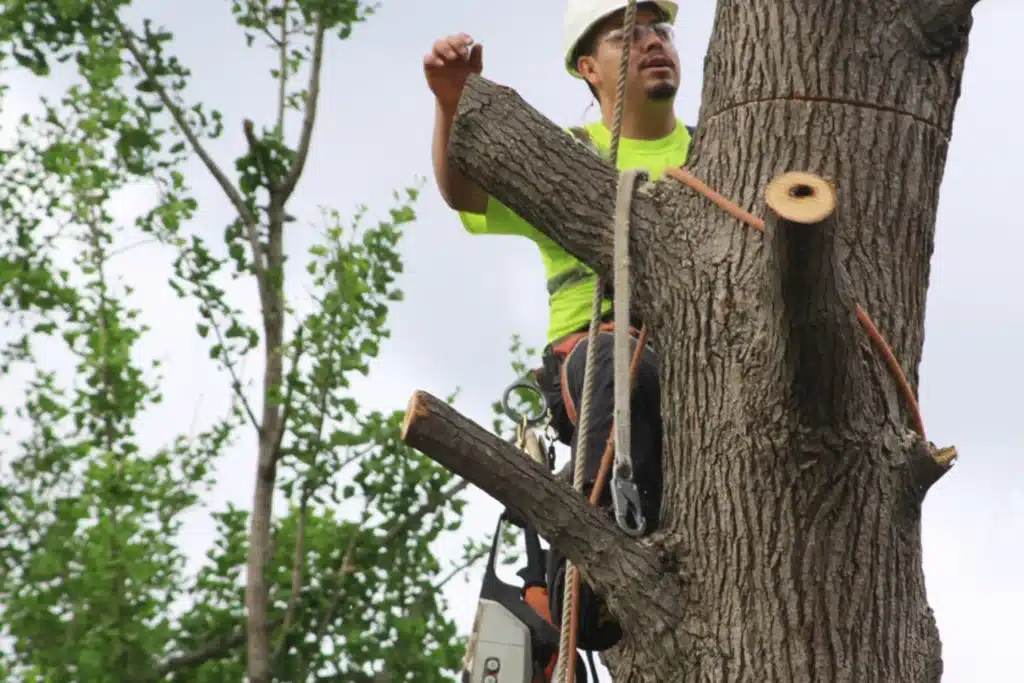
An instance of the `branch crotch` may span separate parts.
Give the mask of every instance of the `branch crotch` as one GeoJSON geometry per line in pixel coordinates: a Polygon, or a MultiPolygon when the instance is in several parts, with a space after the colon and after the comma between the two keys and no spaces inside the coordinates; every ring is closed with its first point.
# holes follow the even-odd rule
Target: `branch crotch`
{"type": "Polygon", "coordinates": [[[778,337],[783,356],[781,374],[790,398],[795,402],[802,426],[841,428],[852,423],[862,402],[847,400],[866,377],[861,350],[864,338],[857,322],[850,278],[842,266],[837,252],[835,214],[836,194],[830,183],[809,173],[789,172],[776,177],[766,188],[767,217],[765,222],[768,262],[769,313],[778,327],[778,337]]]}
{"type": "Polygon", "coordinates": [[[609,609],[625,624],[670,623],[678,618],[679,606],[685,603],[678,577],[667,573],[661,558],[654,548],[623,533],[608,516],[515,447],[459,413],[445,402],[423,391],[418,391],[410,399],[400,437],[407,444],[478,487],[534,527],[540,536],[564,553],[581,570],[584,580],[605,597],[609,609]]]}

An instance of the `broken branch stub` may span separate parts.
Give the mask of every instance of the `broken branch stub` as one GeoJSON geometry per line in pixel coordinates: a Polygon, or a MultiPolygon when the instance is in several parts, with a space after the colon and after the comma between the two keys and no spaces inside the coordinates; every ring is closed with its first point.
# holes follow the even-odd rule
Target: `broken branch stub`
{"type": "Polygon", "coordinates": [[[586,579],[600,593],[607,596],[608,607],[627,623],[644,623],[653,610],[659,613],[681,601],[678,578],[666,574],[658,555],[627,536],[616,527],[607,513],[600,510],[518,449],[462,415],[444,401],[424,391],[416,391],[410,400],[400,435],[404,442],[481,489],[533,526],[540,536],[559,549],[580,569],[586,579]]]}
{"type": "Polygon", "coordinates": [[[947,473],[952,469],[959,456],[956,446],[938,447],[932,443],[918,438],[908,452],[905,470],[907,482],[911,488],[917,500],[923,500],[930,489],[947,473]]]}
{"type": "MultiPolygon", "coordinates": [[[[476,75],[471,75],[462,94],[451,133],[448,154],[452,166],[477,183],[489,194],[598,273],[606,281],[611,281],[613,241],[612,223],[619,172],[527,103],[513,90],[476,75]]],[[[660,218],[655,201],[639,192],[634,198],[631,213],[631,240],[643,244],[644,236],[656,228],[660,218]]],[[[634,272],[634,280],[644,274],[634,272]]],[[[644,267],[641,261],[634,270],[644,267]]]]}
{"type": "Polygon", "coordinates": [[[785,359],[782,365],[783,378],[797,407],[801,423],[808,427],[842,428],[856,418],[851,412],[859,403],[847,399],[862,388],[866,375],[860,350],[865,339],[858,326],[850,279],[840,261],[837,249],[835,212],[838,201],[833,186],[821,177],[804,172],[787,172],[769,182],[765,192],[767,211],[765,223],[767,245],[770,300],[777,321],[780,346],[785,359]]]}
{"type": "Polygon", "coordinates": [[[959,49],[967,38],[972,24],[972,10],[979,0],[907,0],[907,9],[916,28],[923,40],[923,52],[930,56],[939,56],[959,49]]]}

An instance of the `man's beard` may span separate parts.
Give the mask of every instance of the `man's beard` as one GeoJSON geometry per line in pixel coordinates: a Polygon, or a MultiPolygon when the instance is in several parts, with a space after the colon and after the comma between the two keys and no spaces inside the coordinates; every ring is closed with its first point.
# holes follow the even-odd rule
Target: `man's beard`
{"type": "Polygon", "coordinates": [[[674,98],[678,90],[678,86],[670,82],[660,82],[648,88],[646,92],[648,99],[654,101],[662,101],[674,98]]]}

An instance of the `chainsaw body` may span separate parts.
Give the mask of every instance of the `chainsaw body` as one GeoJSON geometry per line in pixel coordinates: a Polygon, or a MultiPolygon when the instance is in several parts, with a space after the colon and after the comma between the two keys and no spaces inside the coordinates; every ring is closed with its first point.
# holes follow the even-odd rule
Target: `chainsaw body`
{"type": "Polygon", "coordinates": [[[481,598],[477,608],[466,666],[469,683],[533,683],[535,675],[535,664],[530,629],[514,614],[497,601],[481,598]]]}
{"type": "MultiPolygon", "coordinates": [[[[527,566],[516,573],[524,580],[524,586],[518,587],[504,582],[496,575],[496,558],[503,524],[511,519],[505,511],[499,518],[485,571],[462,678],[463,683],[549,683],[559,647],[559,632],[551,623],[548,608],[545,575],[546,556],[535,531],[528,525],[517,520],[513,522],[524,529],[527,566]]],[[[586,672],[581,660],[577,669],[577,683],[586,683],[586,672]]]]}

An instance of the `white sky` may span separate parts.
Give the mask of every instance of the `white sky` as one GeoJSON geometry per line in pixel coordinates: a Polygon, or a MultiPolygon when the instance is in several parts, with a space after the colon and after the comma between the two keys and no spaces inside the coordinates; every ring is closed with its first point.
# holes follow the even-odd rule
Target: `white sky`
{"type": "MultiPolygon", "coordinates": [[[[390,1],[346,43],[328,49],[316,143],[290,212],[300,217],[288,236],[288,249],[299,258],[315,238],[319,205],[350,213],[363,202],[378,216],[390,207],[392,190],[427,178],[418,219],[404,239],[406,301],[391,313],[393,335],[360,395],[369,408],[401,409],[416,388],[443,395],[460,385],[460,409],[489,425],[489,405],[511,380],[506,349],[512,333],[521,333],[528,342],[541,344],[546,326],[544,274],[533,244],[516,238],[475,238],[465,233],[434,190],[430,176],[431,97],[422,79],[421,56],[438,36],[465,30],[484,45],[485,76],[512,87],[559,125],[596,118],[585,88],[560,70],[562,1],[520,0],[514,3],[486,3],[472,0],[390,1]]],[[[929,495],[924,511],[925,572],[944,645],[945,683],[1019,681],[1019,615],[1024,612],[1024,466],[1020,457],[1024,436],[1017,430],[1024,373],[1018,355],[1024,336],[1018,265],[1024,246],[1024,221],[1013,206],[1024,178],[1019,163],[1024,153],[1018,118],[1024,104],[1020,66],[1024,61],[1024,4],[1016,0],[984,0],[978,8],[940,203],[921,374],[921,405],[932,440],[958,446],[962,461],[929,495]]],[[[211,149],[228,170],[242,145],[240,121],[245,115],[263,123],[271,118],[274,90],[267,74],[269,56],[248,51],[232,21],[229,3],[194,0],[160,3],[147,0],[136,8],[176,32],[174,53],[193,70],[192,97],[224,112],[228,135],[211,149]]],[[[137,300],[153,330],[142,346],[145,354],[164,358],[168,377],[163,407],[146,418],[143,434],[153,445],[189,428],[198,412],[219,414],[227,399],[228,382],[207,371],[206,346],[195,335],[191,305],[180,302],[165,285],[169,259],[155,248],[139,247],[119,257],[118,267],[138,289],[137,300]]],[[[698,109],[703,59],[715,7],[711,0],[685,2],[677,31],[684,74],[678,112],[691,124],[698,109]]],[[[250,504],[255,454],[248,442],[224,458],[213,506],[250,504]]],[[[194,229],[218,241],[231,208],[198,167],[189,180],[199,187],[202,212],[194,229]]],[[[478,586],[476,573],[469,583],[453,582],[446,592],[463,634],[470,627],[478,586]]],[[[465,528],[476,536],[491,531],[500,507],[475,490],[465,528]]],[[[199,559],[212,540],[212,528],[198,513],[185,538],[188,549],[199,559]]],[[[10,104],[29,106],[39,94],[39,84],[13,79],[10,104]]],[[[247,285],[239,291],[252,308],[253,288],[247,285]]],[[[65,84],[49,83],[44,92],[55,95],[65,84]]]]}

